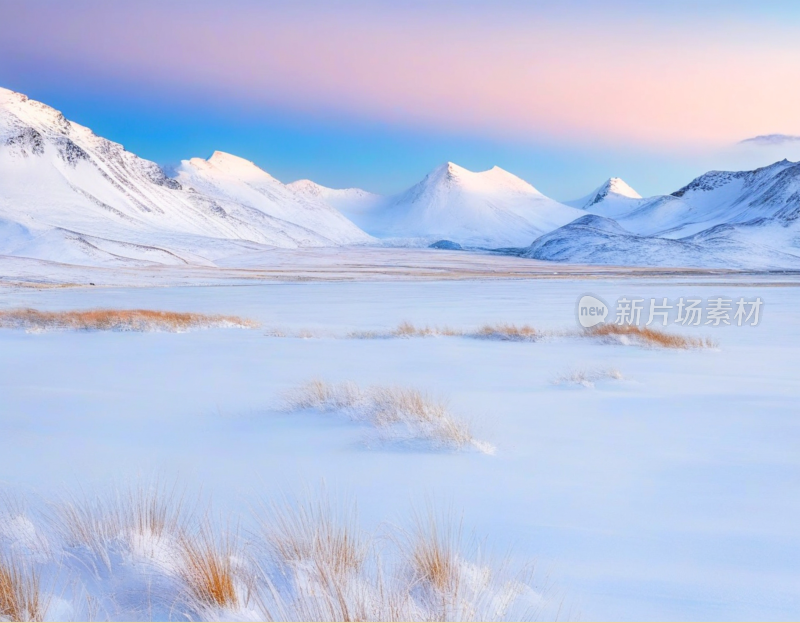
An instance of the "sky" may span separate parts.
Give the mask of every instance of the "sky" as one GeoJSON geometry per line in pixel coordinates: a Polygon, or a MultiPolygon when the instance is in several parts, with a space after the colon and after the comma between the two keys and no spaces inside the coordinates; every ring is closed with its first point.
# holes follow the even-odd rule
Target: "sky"
{"type": "Polygon", "coordinates": [[[624,0],[551,2],[496,0],[361,1],[143,0],[124,2],[117,0],[0,0],[0,84],[60,109],[66,116],[166,167],[220,149],[249,159],[285,182],[306,177],[332,187],[356,186],[384,194],[401,191],[447,160],[477,171],[497,165],[522,177],[548,195],[565,200],[585,195],[609,177],[622,177],[643,195],[672,192],[706,170],[754,168],[783,158],[800,159],[800,140],[740,141],[762,135],[800,136],[800,3],[771,1],[637,2],[624,0]]]}

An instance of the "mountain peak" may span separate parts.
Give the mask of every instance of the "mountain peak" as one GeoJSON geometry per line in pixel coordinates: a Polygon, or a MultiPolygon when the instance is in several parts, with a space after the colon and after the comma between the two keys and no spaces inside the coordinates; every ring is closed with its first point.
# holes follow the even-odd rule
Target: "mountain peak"
{"type": "Polygon", "coordinates": [[[229,153],[217,150],[207,159],[197,157],[190,159],[188,163],[196,169],[209,172],[213,171],[227,175],[235,178],[246,179],[266,179],[278,181],[250,160],[229,153]]]}
{"type": "Polygon", "coordinates": [[[606,182],[601,188],[607,191],[606,194],[610,194],[610,193],[621,196],[634,199],[639,199],[643,197],[623,180],[617,177],[611,177],[606,182]]]}
{"type": "Polygon", "coordinates": [[[578,201],[579,205],[573,202],[569,204],[588,209],[595,205],[610,199],[642,199],[641,195],[620,178],[616,177],[610,178],[588,196],[583,199],[578,201]]]}
{"type": "Polygon", "coordinates": [[[448,186],[454,186],[466,188],[472,191],[510,191],[519,193],[541,195],[539,191],[526,181],[507,171],[495,165],[491,169],[475,172],[449,161],[434,169],[426,178],[427,183],[435,185],[442,184],[448,186]]]}
{"type": "Polygon", "coordinates": [[[6,111],[8,114],[0,125],[9,124],[19,127],[20,123],[25,126],[36,128],[40,131],[53,132],[60,134],[68,134],[72,126],[61,112],[41,102],[30,99],[24,94],[0,87],[0,110],[6,111]]]}
{"type": "Polygon", "coordinates": [[[223,151],[215,150],[210,158],[206,161],[216,166],[224,166],[228,167],[232,166],[241,167],[253,167],[257,166],[253,162],[246,159],[223,151]]]}

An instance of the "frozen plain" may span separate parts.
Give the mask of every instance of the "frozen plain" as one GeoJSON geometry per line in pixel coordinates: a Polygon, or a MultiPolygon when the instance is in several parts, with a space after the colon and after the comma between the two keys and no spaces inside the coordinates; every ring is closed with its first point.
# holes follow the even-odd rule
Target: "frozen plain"
{"type": "Polygon", "coordinates": [[[44,309],[137,308],[233,314],[261,321],[262,329],[153,333],[0,331],[0,479],[22,493],[47,497],[69,488],[154,472],[202,487],[219,509],[244,514],[251,499],[320,482],[356,498],[366,525],[406,518],[410,506],[433,498],[463,512],[465,525],[520,560],[533,558],[563,596],[566,617],[593,619],[797,619],[800,614],[800,418],[800,347],[800,283],[788,277],[681,277],[676,278],[288,283],[236,286],[149,288],[0,289],[0,306],[44,309]],[[488,322],[527,323],[542,329],[572,329],[576,299],[587,291],[613,301],[622,295],[675,299],[681,296],[761,297],[765,301],[760,326],[694,329],[720,343],[717,350],[668,351],[561,337],[525,344],[451,337],[373,340],[336,338],[354,330],[388,330],[403,321],[470,329],[488,322]],[[447,399],[453,412],[472,419],[478,437],[496,445],[494,456],[364,444],[364,428],[329,414],[283,413],[276,410],[281,392],[315,377],[333,381],[414,386],[447,399]],[[598,382],[595,388],[557,386],[551,381],[572,369],[618,368],[625,380],[598,382]],[[268,337],[269,329],[322,335],[310,339],[268,337]]]}

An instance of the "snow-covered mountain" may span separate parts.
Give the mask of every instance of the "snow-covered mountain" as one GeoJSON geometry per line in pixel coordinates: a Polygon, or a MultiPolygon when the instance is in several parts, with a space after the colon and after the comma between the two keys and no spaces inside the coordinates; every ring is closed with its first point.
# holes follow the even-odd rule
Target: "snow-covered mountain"
{"type": "Polygon", "coordinates": [[[419,239],[430,241],[445,239],[464,245],[490,247],[517,246],[527,245],[535,238],[580,216],[582,212],[549,199],[525,181],[498,167],[482,172],[473,172],[449,162],[431,172],[420,182],[401,194],[391,197],[356,216],[346,209],[341,208],[364,229],[374,236],[419,239]]]}
{"type": "Polygon", "coordinates": [[[311,200],[324,202],[346,215],[349,219],[358,224],[361,216],[381,206],[387,200],[384,196],[366,191],[358,188],[334,189],[320,185],[310,180],[304,179],[287,184],[289,188],[299,195],[311,200]]]}
{"type": "Polygon", "coordinates": [[[670,195],[641,199],[633,209],[620,211],[614,220],[593,215],[584,217],[537,239],[524,255],[539,259],[591,263],[629,265],[692,266],[765,269],[772,268],[800,269],[800,164],[784,160],[753,171],[729,172],[714,171],[704,174],[670,195]]]}
{"type": "Polygon", "coordinates": [[[366,242],[369,238],[323,199],[304,196],[298,193],[289,185],[285,185],[251,162],[239,157],[217,151],[208,159],[194,158],[182,162],[177,171],[176,179],[186,191],[202,196],[202,201],[210,200],[216,208],[221,208],[225,213],[236,215],[248,222],[256,223],[264,227],[271,227],[276,222],[282,223],[282,233],[301,246],[312,246],[366,242]]]}
{"type": "Polygon", "coordinates": [[[439,246],[516,247],[526,256],[549,260],[614,264],[735,267],[740,268],[800,268],[800,164],[785,160],[753,171],[706,173],[670,195],[642,198],[620,178],[612,178],[589,195],[566,206],[543,195],[529,183],[497,167],[476,173],[447,162],[414,186],[396,196],[384,197],[356,189],[332,190],[305,179],[285,185],[247,160],[217,151],[207,160],[195,158],[182,162],[173,178],[167,177],[157,165],[67,119],[56,110],[12,91],[0,88],[0,254],[79,264],[130,265],[175,264],[233,265],[239,258],[268,247],[334,246],[377,242],[368,234],[395,239],[393,244],[416,244],[447,240],[439,246]]]}
{"type": "Polygon", "coordinates": [[[642,204],[642,197],[621,178],[610,178],[591,193],[579,199],[565,202],[566,205],[585,210],[588,212],[611,218],[630,211],[642,204]]]}
{"type": "Polygon", "coordinates": [[[776,217],[785,220],[793,220],[800,209],[800,164],[785,160],[751,171],[711,171],[697,178],[682,188],[669,195],[650,198],[629,212],[619,215],[617,219],[626,229],[642,234],[678,238],[698,233],[713,226],[723,224],[743,224],[755,219],[776,217]]]}
{"type": "Polygon", "coordinates": [[[140,158],[120,146],[65,118],[61,112],[18,93],[0,88],[0,247],[3,253],[65,262],[126,264],[149,263],[213,263],[214,258],[259,245],[294,247],[307,245],[324,246],[369,241],[369,237],[325,202],[302,198],[250,163],[218,152],[207,161],[192,160],[182,165],[179,180],[167,178],[157,164],[140,158]]]}

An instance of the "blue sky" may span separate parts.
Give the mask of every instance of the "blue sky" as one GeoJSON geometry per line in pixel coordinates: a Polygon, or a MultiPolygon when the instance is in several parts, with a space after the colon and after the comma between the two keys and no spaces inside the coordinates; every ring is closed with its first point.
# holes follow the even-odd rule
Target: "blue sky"
{"type": "Polygon", "coordinates": [[[612,175],[621,177],[643,194],[671,192],[709,168],[748,168],[786,157],[799,158],[797,142],[763,148],[735,146],[738,141],[760,133],[800,133],[797,30],[800,11],[797,3],[683,2],[667,4],[570,2],[558,9],[546,3],[412,2],[401,6],[375,2],[294,3],[210,2],[137,3],[77,1],[70,3],[0,0],[0,84],[38,99],[140,155],[166,165],[221,149],[251,159],[284,182],[306,177],[333,187],[359,186],[376,192],[396,192],[412,184],[447,159],[476,171],[498,165],[526,179],[547,194],[563,200],[583,195],[612,175]]]}

